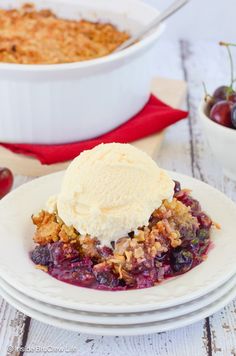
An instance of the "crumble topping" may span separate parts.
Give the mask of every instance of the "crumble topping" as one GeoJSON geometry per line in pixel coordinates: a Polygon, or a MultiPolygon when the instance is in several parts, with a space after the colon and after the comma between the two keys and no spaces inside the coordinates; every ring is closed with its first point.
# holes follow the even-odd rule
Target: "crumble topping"
{"type": "Polygon", "coordinates": [[[95,23],[84,20],[76,21],[59,18],[51,11],[47,9],[36,11],[33,4],[25,4],[21,8],[8,10],[0,9],[0,62],[16,63],[23,64],[53,64],[75,62],[101,57],[110,54],[121,44],[130,37],[128,34],[117,29],[112,24],[106,23],[95,23]]]}

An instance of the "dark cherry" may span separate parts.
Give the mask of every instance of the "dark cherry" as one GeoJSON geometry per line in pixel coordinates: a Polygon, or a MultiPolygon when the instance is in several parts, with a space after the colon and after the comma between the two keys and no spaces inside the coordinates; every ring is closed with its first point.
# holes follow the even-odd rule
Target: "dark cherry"
{"type": "Polygon", "coordinates": [[[236,103],[232,106],[231,113],[231,121],[234,128],[236,129],[236,103]]]}
{"type": "Polygon", "coordinates": [[[235,102],[236,104],[236,92],[230,88],[226,86],[222,86],[218,88],[217,88],[213,94],[213,95],[214,96],[209,99],[210,103],[216,103],[220,101],[226,100],[231,102],[235,102]]]}
{"type": "Polygon", "coordinates": [[[236,92],[234,92],[228,96],[228,100],[233,103],[236,103],[236,92]]]}
{"type": "Polygon", "coordinates": [[[13,175],[11,171],[7,168],[0,168],[0,199],[4,197],[11,189],[13,184],[13,175]]]}
{"type": "Polygon", "coordinates": [[[212,108],[210,112],[210,118],[217,123],[224,126],[232,128],[231,113],[231,109],[233,105],[231,102],[224,100],[217,102],[212,108]]]}
{"type": "Polygon", "coordinates": [[[228,89],[229,91],[229,87],[224,85],[223,85],[219,87],[214,91],[213,95],[213,99],[214,97],[217,101],[226,100],[228,89]]]}

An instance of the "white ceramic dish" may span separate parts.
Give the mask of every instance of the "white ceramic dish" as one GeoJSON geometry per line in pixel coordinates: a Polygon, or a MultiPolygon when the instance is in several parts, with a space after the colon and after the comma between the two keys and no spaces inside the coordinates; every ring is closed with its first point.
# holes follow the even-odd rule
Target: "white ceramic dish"
{"type": "Polygon", "coordinates": [[[66,309],[53,305],[41,302],[35,299],[31,298],[12,287],[7,283],[0,279],[0,288],[6,292],[15,299],[21,303],[31,308],[50,316],[81,323],[101,324],[112,325],[120,325],[146,323],[159,321],[163,321],[170,318],[174,318],[188,314],[198,310],[214,302],[223,296],[233,288],[236,286],[236,276],[234,275],[231,279],[211,292],[190,302],[169,308],[144,312],[120,314],[118,313],[114,314],[85,312],[71,309],[66,309]]]}
{"type": "Polygon", "coordinates": [[[206,105],[204,101],[200,105],[199,111],[199,115],[203,125],[205,129],[206,135],[213,153],[221,165],[224,171],[225,175],[234,180],[236,180],[236,157],[234,153],[236,146],[236,130],[220,125],[208,118],[205,112],[206,105]]]}
{"type": "MultiPolygon", "coordinates": [[[[155,45],[164,27],[160,27],[138,43],[123,51],[102,58],[76,63],[49,65],[27,65],[0,63],[0,93],[1,105],[0,142],[40,143],[45,144],[64,143],[82,140],[97,136],[118,126],[138,112],[146,103],[150,94],[150,84],[152,76],[152,49],[155,45]]],[[[104,21],[111,22],[121,29],[135,33],[140,27],[149,23],[158,15],[157,10],[138,0],[38,0],[30,2],[35,4],[37,8],[50,8],[61,17],[77,19],[83,18],[93,21],[104,21]]],[[[16,7],[26,2],[25,0],[0,0],[0,8],[16,7]]]]}
{"type": "Polygon", "coordinates": [[[142,335],[151,333],[162,332],[175,329],[189,325],[201,320],[215,313],[224,307],[236,297],[236,287],[234,287],[229,291],[223,297],[201,309],[186,315],[157,322],[143,324],[143,323],[132,325],[128,324],[124,325],[107,325],[97,324],[97,325],[86,323],[81,323],[70,321],[66,319],[49,316],[25,305],[16,300],[16,299],[0,288],[0,293],[5,300],[14,307],[29,316],[41,322],[64,329],[85,333],[107,336],[129,336],[142,335]]]}
{"type": "Polygon", "coordinates": [[[0,227],[0,277],[19,290],[31,297],[47,303],[56,305],[66,308],[95,312],[125,313],[155,310],[185,303],[202,296],[220,286],[236,273],[235,255],[236,245],[235,233],[236,227],[236,205],[223,194],[208,185],[197,180],[180,174],[170,172],[171,176],[182,183],[182,187],[192,188],[193,194],[201,203],[203,208],[213,219],[221,224],[222,229],[211,232],[214,245],[206,261],[187,273],[175,278],[169,279],[155,287],[145,289],[115,292],[101,291],[74,286],[58,281],[47,274],[35,268],[29,257],[29,252],[33,247],[32,237],[34,229],[30,220],[31,214],[39,211],[45,204],[48,197],[58,192],[64,172],[59,172],[35,180],[20,187],[1,200],[0,205],[0,214],[1,218],[0,227]]]}

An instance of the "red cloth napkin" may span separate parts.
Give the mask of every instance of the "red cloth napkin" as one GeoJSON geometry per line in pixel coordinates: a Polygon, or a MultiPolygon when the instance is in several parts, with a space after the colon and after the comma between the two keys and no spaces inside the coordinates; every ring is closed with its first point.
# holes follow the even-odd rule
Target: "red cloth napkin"
{"type": "Polygon", "coordinates": [[[162,102],[154,96],[151,96],[148,102],[142,110],[132,118],[117,128],[99,137],[83,141],[66,144],[47,145],[35,144],[16,144],[0,143],[1,145],[15,153],[23,154],[29,156],[34,156],[43,164],[48,164],[48,165],[73,159],[83,151],[87,149],[90,149],[101,143],[110,143],[112,142],[127,143],[140,139],[160,131],[172,124],[188,116],[187,112],[180,110],[174,109],[162,102]]]}

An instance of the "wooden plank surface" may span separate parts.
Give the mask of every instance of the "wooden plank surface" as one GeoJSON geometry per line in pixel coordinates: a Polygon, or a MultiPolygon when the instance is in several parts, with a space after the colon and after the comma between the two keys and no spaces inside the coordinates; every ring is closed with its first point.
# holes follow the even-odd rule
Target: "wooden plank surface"
{"type": "MultiPolygon", "coordinates": [[[[228,306],[211,317],[187,327],[165,333],[134,337],[102,337],[91,335],[84,335],[55,328],[36,321],[23,318],[12,308],[3,303],[0,309],[0,356],[7,356],[7,348],[14,340],[26,347],[58,347],[75,346],[75,352],[69,355],[87,356],[91,355],[98,356],[108,355],[115,356],[213,356],[236,356],[236,302],[234,301],[228,306]]],[[[221,169],[215,161],[207,143],[197,116],[197,109],[199,100],[202,95],[201,83],[202,79],[208,84],[210,90],[226,82],[228,60],[224,52],[216,44],[205,42],[190,43],[186,42],[172,42],[164,41],[159,44],[158,50],[154,59],[156,67],[156,75],[188,81],[189,95],[186,104],[190,112],[190,121],[185,120],[173,126],[167,130],[161,149],[153,155],[156,161],[165,168],[192,175],[215,186],[236,201],[236,184],[223,176],[221,169]]],[[[24,183],[28,178],[18,176],[14,186],[24,183]]],[[[29,355],[48,355],[48,352],[33,352],[29,355]]],[[[68,355],[68,352],[54,352],[49,355],[68,355]]],[[[21,352],[15,352],[14,356],[18,356],[21,352]]]]}
{"type": "MultiPolygon", "coordinates": [[[[223,175],[222,169],[219,165],[210,149],[203,132],[198,117],[198,104],[203,94],[203,90],[199,82],[199,77],[204,78],[205,83],[210,85],[208,91],[212,92],[217,87],[223,84],[227,84],[229,80],[228,77],[229,73],[228,58],[225,52],[217,44],[200,42],[200,43],[193,44],[186,42],[182,42],[181,46],[185,78],[188,83],[189,91],[188,100],[188,104],[190,111],[190,131],[192,146],[192,161],[193,175],[198,178],[214,186],[236,201],[236,183],[223,175]]],[[[212,355],[236,355],[236,312],[235,301],[220,312],[212,316],[208,319],[209,325],[209,337],[210,351],[212,355]]]]}

